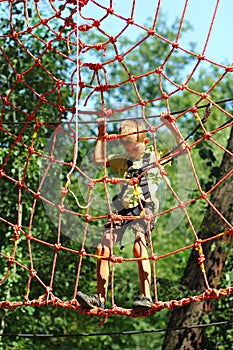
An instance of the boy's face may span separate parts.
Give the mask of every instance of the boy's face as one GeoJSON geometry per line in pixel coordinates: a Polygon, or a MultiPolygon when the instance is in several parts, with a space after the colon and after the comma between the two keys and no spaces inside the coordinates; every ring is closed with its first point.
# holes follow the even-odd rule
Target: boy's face
{"type": "Polygon", "coordinates": [[[146,147],[146,143],[142,142],[130,141],[126,141],[128,142],[122,142],[122,144],[126,151],[130,157],[131,158],[135,159],[139,158],[145,153],[146,147]]]}

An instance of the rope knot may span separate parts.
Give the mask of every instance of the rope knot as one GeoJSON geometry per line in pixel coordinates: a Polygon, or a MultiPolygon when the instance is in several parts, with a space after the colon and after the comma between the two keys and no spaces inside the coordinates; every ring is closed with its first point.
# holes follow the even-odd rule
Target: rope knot
{"type": "Polygon", "coordinates": [[[107,134],[106,136],[106,140],[116,140],[117,139],[117,135],[115,134],[107,134]]]}
{"type": "Polygon", "coordinates": [[[35,198],[40,198],[41,194],[42,193],[38,192],[34,194],[34,198],[37,199],[35,198]]]}
{"type": "Polygon", "coordinates": [[[173,42],[172,45],[173,48],[179,48],[179,43],[177,42],[173,42]]]}
{"type": "Polygon", "coordinates": [[[93,23],[94,28],[95,27],[99,27],[100,25],[100,21],[98,20],[94,20],[93,23]]]}
{"type": "Polygon", "coordinates": [[[110,7],[111,8],[107,8],[107,13],[112,14],[114,13],[114,8],[110,7]]]}
{"type": "Polygon", "coordinates": [[[91,215],[87,213],[87,214],[84,215],[84,216],[86,220],[86,222],[87,222],[91,221],[92,217],[91,215]]]}
{"type": "Polygon", "coordinates": [[[55,155],[54,157],[53,154],[50,158],[50,162],[52,163],[56,161],[55,155]]]}
{"type": "Polygon", "coordinates": [[[105,116],[109,116],[108,117],[113,115],[113,110],[110,108],[104,108],[103,112],[101,113],[105,116]]]}
{"type": "Polygon", "coordinates": [[[139,103],[141,106],[146,106],[147,104],[147,102],[141,99],[140,98],[139,103]]]}
{"type": "Polygon", "coordinates": [[[151,35],[155,35],[155,30],[153,29],[148,29],[148,34],[151,35]]]}
{"type": "Polygon", "coordinates": [[[112,178],[109,180],[110,184],[114,184],[115,185],[119,183],[119,179],[117,178],[113,178],[115,177],[112,178]]]}
{"type": "Polygon", "coordinates": [[[210,133],[205,133],[204,136],[205,139],[208,140],[212,137],[212,134],[210,133]]]}
{"type": "Polygon", "coordinates": [[[205,255],[202,253],[201,253],[198,258],[198,264],[200,265],[204,263],[205,259],[205,255]]]}
{"type": "Polygon", "coordinates": [[[10,264],[11,264],[15,263],[15,258],[13,257],[9,257],[8,260],[10,264]]]}
{"type": "Polygon", "coordinates": [[[52,288],[50,286],[46,286],[46,295],[48,295],[52,294],[52,288]]]}
{"type": "Polygon", "coordinates": [[[29,26],[26,31],[27,31],[27,33],[31,34],[33,29],[33,28],[29,26]]]}
{"type": "Polygon", "coordinates": [[[61,249],[62,246],[61,243],[56,244],[58,243],[56,243],[54,246],[56,252],[61,249]]]}
{"type": "Polygon", "coordinates": [[[13,228],[14,232],[14,239],[15,241],[19,239],[20,235],[20,226],[19,225],[15,225],[13,228]]]}
{"type": "Polygon", "coordinates": [[[103,178],[99,180],[104,183],[108,183],[109,181],[108,175],[106,175],[102,177],[103,178]]]}
{"type": "MultiPolygon", "coordinates": [[[[87,4],[89,0],[79,0],[78,4],[79,6],[79,10],[87,4]]],[[[69,0],[68,2],[75,4],[77,3],[76,0],[69,0]]]]}
{"type": "Polygon", "coordinates": [[[0,178],[5,176],[5,173],[3,169],[0,169],[0,178]]]}
{"type": "Polygon", "coordinates": [[[86,252],[85,249],[81,249],[79,252],[80,256],[86,256],[86,252]]]}
{"type": "Polygon", "coordinates": [[[225,71],[228,72],[233,72],[233,64],[230,66],[225,68],[225,71]]]}
{"type": "Polygon", "coordinates": [[[62,105],[59,105],[58,108],[61,113],[64,113],[66,111],[66,107],[62,105]]]}
{"type": "Polygon", "coordinates": [[[157,131],[157,127],[151,126],[150,125],[149,132],[153,133],[157,131]]]}
{"type": "Polygon", "coordinates": [[[58,206],[58,210],[59,209],[61,213],[64,212],[65,208],[63,204],[59,204],[58,206]]]}
{"type": "Polygon", "coordinates": [[[194,244],[194,248],[197,250],[199,250],[201,246],[202,240],[198,239],[197,239],[194,244]]]}
{"type": "MultiPolygon", "coordinates": [[[[100,70],[102,68],[102,64],[98,63],[89,63],[85,65],[88,66],[89,69],[96,71],[100,70]]],[[[99,42],[99,44],[95,44],[95,47],[97,50],[101,48],[98,48],[100,44],[99,42]]]]}
{"type": "Polygon", "coordinates": [[[109,89],[109,85],[105,84],[100,84],[96,86],[94,90],[95,91],[100,92],[104,92],[108,90],[109,89]]]}
{"type": "Polygon", "coordinates": [[[182,84],[179,86],[179,90],[183,91],[187,86],[186,84],[182,84]]]}
{"type": "Polygon", "coordinates": [[[111,213],[110,215],[110,219],[113,221],[123,221],[123,220],[122,216],[115,213],[111,213]]]}
{"type": "Polygon", "coordinates": [[[20,80],[21,82],[23,78],[23,74],[17,74],[17,79],[18,83],[20,80]]]}
{"type": "Polygon", "coordinates": [[[4,105],[5,105],[9,104],[9,100],[8,97],[2,97],[2,99],[4,103],[4,105]]]}
{"type": "Polygon", "coordinates": [[[162,73],[163,69],[160,65],[159,68],[158,66],[155,70],[155,73],[159,75],[162,73]]]}
{"type": "MultiPolygon", "coordinates": [[[[86,84],[82,81],[79,82],[79,87],[81,88],[85,88],[86,86],[86,84]]],[[[75,112],[75,111],[74,110],[74,112],[75,112]]]]}
{"type": "Polygon", "coordinates": [[[134,22],[134,20],[132,18],[128,18],[127,21],[128,24],[133,24],[134,22]]]}
{"type": "Polygon", "coordinates": [[[83,32],[87,32],[89,30],[94,26],[91,25],[86,24],[78,26],[79,31],[83,32]]]}
{"type": "MultiPolygon", "coordinates": [[[[104,53],[106,53],[106,47],[104,43],[96,43],[94,46],[94,48],[98,51],[100,50],[104,50],[104,53]]],[[[102,68],[102,65],[100,63],[96,64],[100,66],[100,68],[98,69],[102,68]]]]}
{"type": "Polygon", "coordinates": [[[181,202],[180,202],[178,206],[179,208],[184,209],[185,209],[186,205],[185,203],[181,202]]]}
{"type": "Polygon", "coordinates": [[[95,181],[92,180],[88,182],[87,184],[91,190],[92,189],[95,187],[95,181]]]}
{"type": "Polygon", "coordinates": [[[201,198],[205,199],[206,197],[207,199],[207,195],[206,192],[202,191],[201,192],[201,198]]]}
{"type": "Polygon", "coordinates": [[[139,183],[139,179],[134,177],[130,179],[128,183],[129,183],[129,185],[133,186],[138,184],[139,183]]]}
{"type": "Polygon", "coordinates": [[[119,62],[122,62],[124,59],[125,58],[121,55],[117,55],[116,58],[119,62]]]}
{"type": "Polygon", "coordinates": [[[110,37],[110,42],[113,43],[117,42],[117,38],[113,36],[110,37]]]}
{"type": "Polygon", "coordinates": [[[206,290],[205,293],[206,296],[211,296],[209,297],[213,298],[219,297],[220,292],[216,289],[214,288],[210,288],[206,290]]]}
{"type": "Polygon", "coordinates": [[[31,277],[35,277],[37,273],[38,272],[34,269],[31,269],[30,271],[30,275],[31,277]]]}
{"type": "Polygon", "coordinates": [[[18,181],[18,187],[21,188],[24,186],[24,182],[22,181],[18,181]]]}
{"type": "Polygon", "coordinates": [[[194,114],[198,112],[198,109],[196,105],[195,105],[190,109],[190,113],[191,112],[194,114]]]}
{"type": "Polygon", "coordinates": [[[134,75],[130,75],[129,79],[131,83],[132,82],[135,82],[136,81],[136,77],[134,75]]]}
{"type": "Polygon", "coordinates": [[[124,260],[124,258],[120,256],[113,256],[110,258],[110,262],[111,261],[115,263],[122,263],[124,260]]]}
{"type": "Polygon", "coordinates": [[[157,261],[157,259],[158,259],[156,254],[152,254],[151,259],[153,261],[157,261]]]}
{"type": "Polygon", "coordinates": [[[63,187],[61,191],[62,197],[66,196],[67,192],[68,194],[68,189],[65,187],[63,187]]]}

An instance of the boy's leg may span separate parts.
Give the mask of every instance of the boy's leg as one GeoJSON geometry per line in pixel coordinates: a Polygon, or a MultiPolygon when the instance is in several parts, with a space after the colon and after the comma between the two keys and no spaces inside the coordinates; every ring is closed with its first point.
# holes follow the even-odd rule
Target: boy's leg
{"type": "MultiPolygon", "coordinates": [[[[151,268],[150,261],[147,259],[143,260],[139,260],[138,263],[138,269],[140,282],[141,286],[141,290],[142,296],[149,297],[147,298],[151,299],[151,268]]],[[[133,251],[135,257],[138,258],[148,258],[148,253],[147,249],[145,236],[141,231],[136,234],[133,251]]]]}
{"type": "Polygon", "coordinates": [[[97,282],[97,293],[100,300],[102,304],[106,305],[107,294],[109,279],[109,261],[100,258],[102,257],[109,258],[111,254],[111,251],[116,242],[117,238],[117,234],[115,233],[110,234],[110,230],[109,230],[107,231],[106,231],[99,245],[97,246],[96,253],[96,254],[101,257],[97,260],[97,268],[96,272],[97,282]]]}
{"type": "Polygon", "coordinates": [[[109,261],[101,259],[102,256],[107,258],[111,256],[111,251],[117,239],[117,234],[111,233],[108,229],[104,234],[102,239],[98,246],[97,245],[96,254],[100,257],[97,260],[97,269],[96,273],[97,277],[97,294],[86,294],[80,291],[77,294],[77,299],[80,304],[81,305],[86,308],[105,307],[106,302],[108,285],[109,275],[109,261]]]}

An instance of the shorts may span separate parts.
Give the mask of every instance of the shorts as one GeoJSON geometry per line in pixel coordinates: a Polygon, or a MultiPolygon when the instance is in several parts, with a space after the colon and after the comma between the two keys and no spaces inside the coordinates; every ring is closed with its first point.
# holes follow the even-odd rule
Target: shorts
{"type": "MultiPolygon", "coordinates": [[[[144,234],[147,238],[153,229],[155,224],[155,217],[150,220],[143,217],[137,218],[133,220],[127,219],[113,221],[110,219],[106,222],[105,227],[109,229],[112,227],[114,234],[117,234],[117,238],[116,242],[121,242],[124,234],[127,228],[133,229],[134,233],[140,234],[144,234]]],[[[141,207],[139,205],[134,208],[124,209],[114,212],[118,215],[127,216],[139,216],[142,211],[141,207]]],[[[146,217],[153,217],[155,213],[154,212],[154,207],[153,202],[148,202],[150,203],[146,203],[144,208],[146,217]]]]}

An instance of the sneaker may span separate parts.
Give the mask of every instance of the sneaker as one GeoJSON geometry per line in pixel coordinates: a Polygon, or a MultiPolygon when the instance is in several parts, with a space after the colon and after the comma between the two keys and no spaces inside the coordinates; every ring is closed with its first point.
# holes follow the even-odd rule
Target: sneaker
{"type": "Polygon", "coordinates": [[[150,298],[144,296],[140,296],[133,302],[132,306],[133,310],[137,312],[141,312],[147,310],[149,310],[152,306],[153,304],[150,298]]]}
{"type": "Polygon", "coordinates": [[[103,307],[97,294],[86,294],[79,291],[76,298],[81,306],[85,308],[92,309],[94,308],[103,307]]]}

